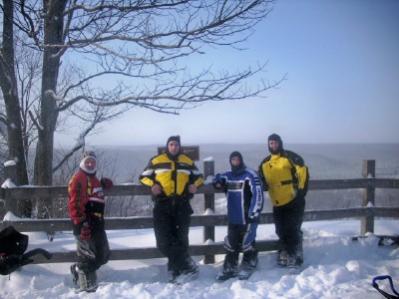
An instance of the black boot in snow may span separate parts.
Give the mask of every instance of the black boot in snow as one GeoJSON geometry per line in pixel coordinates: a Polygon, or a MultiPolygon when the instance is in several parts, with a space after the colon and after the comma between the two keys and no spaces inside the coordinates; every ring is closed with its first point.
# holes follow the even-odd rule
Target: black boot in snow
{"type": "Polygon", "coordinates": [[[287,262],[288,254],[286,250],[279,250],[277,254],[277,264],[282,267],[286,267],[287,266],[287,262]]]}
{"type": "Polygon", "coordinates": [[[78,288],[79,287],[78,282],[79,277],[78,272],[78,268],[76,264],[73,264],[72,266],[71,264],[70,271],[72,275],[72,280],[74,287],[78,288]]]}
{"type": "Polygon", "coordinates": [[[224,281],[237,276],[238,274],[238,266],[236,265],[227,265],[225,264],[222,271],[217,275],[216,280],[220,281],[224,281]]]}
{"type": "Polygon", "coordinates": [[[186,261],[186,265],[185,269],[182,270],[183,273],[196,273],[200,270],[198,270],[198,266],[194,260],[190,257],[187,257],[185,263],[186,261]]]}
{"type": "Polygon", "coordinates": [[[97,283],[97,278],[96,273],[95,271],[91,272],[85,272],[79,269],[78,272],[78,284],[79,288],[78,291],[81,292],[85,291],[88,292],[95,292],[98,286],[97,283]]]}
{"type": "Polygon", "coordinates": [[[240,266],[240,270],[238,274],[238,278],[241,280],[245,280],[249,278],[256,269],[258,262],[258,255],[257,251],[254,250],[249,252],[245,252],[243,258],[242,262],[240,266]]]}
{"type": "Polygon", "coordinates": [[[220,281],[224,281],[231,278],[236,277],[238,274],[238,254],[240,253],[234,252],[231,252],[227,253],[225,258],[222,271],[217,275],[216,280],[220,281]]]}

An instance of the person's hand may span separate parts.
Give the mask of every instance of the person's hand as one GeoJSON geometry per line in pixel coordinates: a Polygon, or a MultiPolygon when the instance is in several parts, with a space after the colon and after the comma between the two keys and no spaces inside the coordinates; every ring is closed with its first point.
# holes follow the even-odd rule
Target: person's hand
{"type": "Polygon", "coordinates": [[[113,181],[111,179],[104,177],[100,179],[100,181],[102,188],[106,190],[107,189],[109,189],[113,187],[113,181]]]}
{"type": "Polygon", "coordinates": [[[259,223],[259,218],[260,216],[258,212],[254,213],[251,213],[248,217],[248,222],[251,223],[259,223]]]}
{"type": "Polygon", "coordinates": [[[212,181],[212,183],[214,187],[215,188],[220,190],[222,189],[226,189],[226,181],[224,177],[220,177],[222,176],[219,174],[217,174],[212,181]]]}
{"type": "Polygon", "coordinates": [[[151,190],[152,194],[156,196],[162,193],[162,189],[160,185],[158,184],[154,184],[151,188],[151,190]]]}
{"type": "Polygon", "coordinates": [[[222,187],[223,187],[221,183],[218,182],[213,184],[216,189],[222,189],[222,187]]]}
{"type": "Polygon", "coordinates": [[[304,190],[302,189],[298,189],[297,193],[297,197],[302,198],[306,197],[304,196],[306,195],[304,190]]]}
{"type": "Polygon", "coordinates": [[[193,194],[197,192],[197,186],[194,184],[192,184],[188,186],[188,188],[189,192],[193,194]]]}
{"type": "Polygon", "coordinates": [[[90,240],[91,238],[91,230],[90,226],[88,222],[83,222],[81,227],[80,234],[80,239],[83,240],[90,240]]]}

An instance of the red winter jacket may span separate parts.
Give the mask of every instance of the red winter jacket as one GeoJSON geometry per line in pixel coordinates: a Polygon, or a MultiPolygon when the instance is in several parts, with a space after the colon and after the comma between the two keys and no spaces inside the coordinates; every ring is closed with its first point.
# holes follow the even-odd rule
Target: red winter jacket
{"type": "Polygon", "coordinates": [[[88,175],[81,169],[73,175],[68,185],[68,192],[69,196],[68,203],[68,207],[69,215],[74,225],[78,225],[87,220],[92,225],[99,222],[103,224],[104,208],[105,203],[103,190],[100,182],[95,175],[88,175]]]}

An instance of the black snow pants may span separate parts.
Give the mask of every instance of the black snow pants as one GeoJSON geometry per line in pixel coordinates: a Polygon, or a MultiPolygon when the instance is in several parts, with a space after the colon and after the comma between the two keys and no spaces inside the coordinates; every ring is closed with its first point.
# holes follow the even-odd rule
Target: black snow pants
{"type": "MultiPolygon", "coordinates": [[[[228,224],[228,231],[227,240],[225,240],[225,244],[227,242],[229,243],[224,245],[227,251],[224,262],[224,269],[228,271],[237,267],[238,264],[239,254],[242,250],[242,246],[244,237],[247,231],[248,225],[236,224],[228,224]]],[[[242,263],[249,263],[253,260],[257,258],[257,251],[254,246],[255,249],[244,252],[242,263]]],[[[255,240],[252,245],[255,246],[255,240]]]]}
{"type": "Polygon", "coordinates": [[[305,208],[305,200],[303,196],[297,196],[295,199],[286,205],[279,207],[273,207],[273,214],[275,225],[276,234],[278,235],[279,239],[280,246],[280,250],[285,250],[290,255],[295,255],[302,250],[302,235],[301,226],[303,221],[303,217],[305,208]]]}
{"type": "Polygon", "coordinates": [[[109,261],[110,251],[106,233],[104,229],[97,229],[92,231],[92,234],[90,240],[82,240],[79,235],[75,235],[76,240],[77,244],[77,252],[78,260],[77,265],[83,272],[87,273],[94,272],[109,261]]]}
{"type": "Polygon", "coordinates": [[[154,229],[158,249],[160,250],[162,254],[168,258],[168,270],[175,272],[179,272],[190,268],[190,263],[191,259],[189,255],[189,234],[190,218],[193,211],[188,199],[180,198],[164,198],[166,199],[155,201],[153,212],[154,229]]]}

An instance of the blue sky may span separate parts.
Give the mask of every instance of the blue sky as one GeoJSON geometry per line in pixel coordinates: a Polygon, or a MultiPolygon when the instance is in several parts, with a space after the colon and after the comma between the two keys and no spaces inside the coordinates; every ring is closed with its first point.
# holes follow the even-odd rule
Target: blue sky
{"type": "Polygon", "coordinates": [[[268,61],[266,72],[262,75],[265,80],[277,80],[286,74],[287,78],[278,88],[268,91],[266,99],[253,99],[237,102],[207,103],[195,109],[183,111],[179,116],[166,115],[141,109],[134,109],[116,120],[102,126],[88,140],[90,144],[124,145],[163,144],[169,135],[180,134],[184,144],[216,143],[265,143],[268,135],[274,132],[279,133],[287,143],[377,143],[382,142],[399,143],[399,0],[280,0],[275,3],[274,8],[267,18],[256,27],[253,36],[243,45],[247,50],[241,51],[225,48],[210,51],[200,59],[191,62],[193,69],[211,61],[214,68],[233,70],[268,61]]]}

